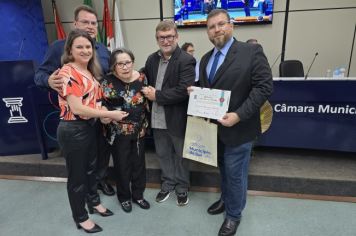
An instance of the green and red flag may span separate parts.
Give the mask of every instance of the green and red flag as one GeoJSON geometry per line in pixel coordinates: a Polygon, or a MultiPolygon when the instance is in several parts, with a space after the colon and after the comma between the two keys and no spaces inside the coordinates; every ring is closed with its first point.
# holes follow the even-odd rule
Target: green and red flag
{"type": "Polygon", "coordinates": [[[113,29],[111,20],[110,13],[108,5],[108,0],[104,0],[103,20],[102,30],[103,42],[111,52],[115,47],[114,37],[113,33],[113,29]]]}

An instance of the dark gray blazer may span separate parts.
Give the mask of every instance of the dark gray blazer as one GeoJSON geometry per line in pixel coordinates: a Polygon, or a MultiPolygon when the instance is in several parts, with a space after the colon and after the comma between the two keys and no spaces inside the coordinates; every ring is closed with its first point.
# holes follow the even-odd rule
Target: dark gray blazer
{"type": "Polygon", "coordinates": [[[210,85],[207,79],[206,67],[213,50],[210,51],[203,56],[200,63],[200,69],[199,84],[203,87],[213,88],[231,91],[231,97],[228,112],[236,112],[242,121],[231,127],[218,126],[218,134],[219,140],[226,145],[236,146],[253,140],[261,133],[260,116],[260,108],[271,94],[273,90],[273,81],[270,68],[261,46],[257,44],[249,44],[234,40],[226,56],[224,61],[217,71],[212,85],[210,85]]]}
{"type": "MultiPolygon", "coordinates": [[[[174,136],[184,138],[187,118],[187,108],[188,100],[187,87],[188,87],[194,84],[195,74],[195,67],[196,61],[192,56],[177,47],[171,56],[164,78],[161,91],[156,91],[156,102],[160,105],[164,106],[167,128],[169,133],[174,136]]],[[[150,86],[155,88],[160,58],[158,51],[149,56],[146,62],[144,70],[150,86]]]]}

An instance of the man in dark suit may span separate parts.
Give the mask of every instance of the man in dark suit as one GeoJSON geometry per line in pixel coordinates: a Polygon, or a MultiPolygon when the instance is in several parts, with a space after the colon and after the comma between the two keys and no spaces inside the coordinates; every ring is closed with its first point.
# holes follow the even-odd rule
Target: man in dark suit
{"type": "Polygon", "coordinates": [[[225,219],[219,231],[219,236],[234,235],[240,222],[241,216],[246,203],[248,172],[250,154],[253,140],[261,133],[260,118],[259,112],[262,105],[272,93],[273,87],[272,74],[267,60],[260,45],[241,42],[232,37],[233,31],[233,25],[230,21],[230,16],[224,9],[215,9],[207,16],[207,31],[209,39],[214,45],[214,49],[205,54],[201,60],[199,82],[200,86],[204,87],[231,91],[231,96],[228,111],[220,120],[217,120],[218,128],[218,161],[221,177],[221,198],[208,208],[208,213],[214,215],[226,211],[225,219]]]}
{"type": "Polygon", "coordinates": [[[190,55],[182,50],[178,46],[178,35],[176,26],[173,21],[166,20],[159,23],[156,28],[156,40],[160,49],[149,56],[146,62],[144,70],[148,80],[149,86],[142,90],[144,94],[151,102],[151,126],[155,143],[156,151],[162,172],[161,177],[162,184],[161,189],[156,198],[156,202],[164,202],[169,196],[171,191],[175,191],[177,198],[177,205],[182,206],[187,204],[189,200],[188,196],[189,178],[188,160],[182,158],[184,138],[187,118],[187,107],[188,99],[187,88],[194,84],[195,74],[195,59],[190,55]]]}

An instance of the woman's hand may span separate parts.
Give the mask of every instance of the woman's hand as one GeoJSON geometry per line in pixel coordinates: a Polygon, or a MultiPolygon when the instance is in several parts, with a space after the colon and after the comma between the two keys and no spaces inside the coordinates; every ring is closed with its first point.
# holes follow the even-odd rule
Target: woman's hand
{"type": "Polygon", "coordinates": [[[122,111],[116,110],[114,111],[110,111],[114,114],[113,115],[111,118],[116,121],[119,121],[125,118],[129,115],[129,113],[122,111]]]}
{"type": "Polygon", "coordinates": [[[140,139],[141,138],[145,136],[146,130],[147,129],[143,128],[142,129],[139,134],[140,139]]]}
{"type": "Polygon", "coordinates": [[[101,123],[106,124],[108,124],[113,121],[112,120],[111,118],[100,118],[101,123]]]}
{"type": "Polygon", "coordinates": [[[141,91],[147,99],[151,101],[155,101],[156,100],[156,96],[155,95],[156,89],[151,86],[145,86],[147,87],[143,87],[141,91]]]}
{"type": "MultiPolygon", "coordinates": [[[[108,123],[112,122],[112,119],[107,117],[102,117],[104,118],[100,118],[101,123],[106,124],[110,124],[108,123]]],[[[104,106],[103,106],[99,109],[106,111],[108,111],[108,109],[104,106]]]]}

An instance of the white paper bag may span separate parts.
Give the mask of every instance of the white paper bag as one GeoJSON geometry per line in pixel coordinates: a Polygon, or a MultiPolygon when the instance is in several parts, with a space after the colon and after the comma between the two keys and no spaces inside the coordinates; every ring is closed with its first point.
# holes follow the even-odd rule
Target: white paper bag
{"type": "Polygon", "coordinates": [[[210,165],[217,167],[217,125],[209,122],[201,118],[196,117],[188,116],[187,123],[183,153],[183,157],[192,160],[205,164],[210,165]]]}

